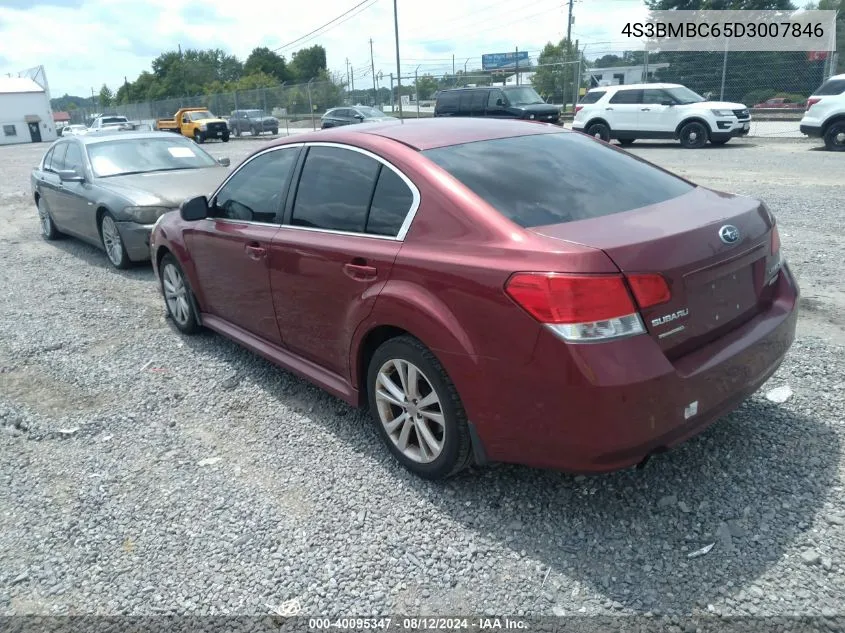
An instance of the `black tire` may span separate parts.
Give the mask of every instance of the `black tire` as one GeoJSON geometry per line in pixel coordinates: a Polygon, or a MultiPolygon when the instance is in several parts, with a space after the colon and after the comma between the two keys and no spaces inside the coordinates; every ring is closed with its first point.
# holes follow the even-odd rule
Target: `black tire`
{"type": "Polygon", "coordinates": [[[590,136],[592,136],[606,142],[610,142],[610,128],[604,123],[598,122],[600,123],[594,123],[590,125],[585,129],[585,133],[590,136]]]}
{"type": "Polygon", "coordinates": [[[279,131],[278,128],[273,128],[271,131],[272,134],[274,135],[278,135],[279,131]]]}
{"type": "Polygon", "coordinates": [[[250,132],[252,136],[258,136],[259,134],[258,130],[253,125],[250,129],[250,132]]]}
{"type": "Polygon", "coordinates": [[[222,142],[226,143],[229,142],[230,138],[229,134],[224,134],[222,137],[222,142]]]}
{"type": "Polygon", "coordinates": [[[718,140],[711,139],[710,141],[711,145],[718,146],[722,146],[728,143],[730,139],[726,139],[716,139],[718,140]]]}
{"type": "Polygon", "coordinates": [[[168,316],[173,322],[177,329],[184,334],[189,335],[195,334],[201,330],[197,309],[196,301],[187,277],[173,254],[168,253],[163,256],[159,265],[159,283],[168,316]],[[181,280],[184,290],[184,297],[185,305],[182,306],[183,312],[177,307],[172,309],[168,296],[167,284],[172,284],[171,272],[181,280]]]}
{"type": "Polygon", "coordinates": [[[237,137],[240,137],[242,133],[240,128],[241,127],[237,126],[234,128],[234,132],[237,137]]]}
{"type": "Polygon", "coordinates": [[[619,144],[623,146],[629,146],[633,144],[635,140],[636,139],[618,139],[619,144]]]}
{"type": "Polygon", "coordinates": [[[48,241],[53,241],[61,238],[64,234],[59,231],[56,227],[46,202],[43,198],[39,197],[36,204],[39,216],[41,228],[41,234],[43,238],[48,241]]]}
{"type": "Polygon", "coordinates": [[[830,151],[845,151],[845,121],[835,121],[829,125],[824,134],[824,140],[826,149],[830,151]]]}
{"type": "Polygon", "coordinates": [[[132,264],[127,252],[115,220],[109,212],[105,212],[100,219],[99,224],[99,231],[102,245],[109,261],[115,268],[122,270],[129,268],[132,264]]]}
{"type": "MultiPolygon", "coordinates": [[[[367,369],[367,391],[370,410],[378,432],[390,451],[405,468],[422,478],[430,480],[438,480],[451,477],[467,467],[471,461],[471,443],[466,414],[456,389],[435,355],[418,340],[410,336],[403,336],[387,340],[376,350],[367,369]],[[439,402],[439,410],[444,420],[443,429],[439,433],[442,447],[436,458],[425,463],[408,457],[399,449],[382,422],[376,392],[378,374],[384,366],[394,360],[403,361],[413,364],[436,395],[439,402]]],[[[383,404],[399,416],[403,410],[395,405],[383,404]]],[[[412,432],[415,440],[418,433],[414,424],[412,432]]],[[[432,427],[427,425],[430,432],[432,427]]]]}
{"type": "Polygon", "coordinates": [[[203,134],[202,134],[200,130],[195,130],[194,132],[193,139],[197,144],[201,144],[204,143],[205,139],[203,134]]]}
{"type": "Polygon", "coordinates": [[[704,147],[707,143],[709,138],[709,134],[705,125],[697,121],[691,121],[683,126],[679,133],[680,142],[683,147],[689,149],[699,149],[704,147]]]}

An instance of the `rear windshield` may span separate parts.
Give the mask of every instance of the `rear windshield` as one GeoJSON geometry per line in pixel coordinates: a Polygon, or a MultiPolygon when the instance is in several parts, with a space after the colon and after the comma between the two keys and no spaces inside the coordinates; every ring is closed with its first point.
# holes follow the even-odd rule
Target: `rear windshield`
{"type": "Polygon", "coordinates": [[[830,80],[824,83],[814,94],[816,96],[829,96],[842,94],[845,90],[845,79],[839,79],[837,80],[830,80]]]}
{"type": "Polygon", "coordinates": [[[590,91],[585,94],[583,98],[579,102],[579,104],[592,104],[598,102],[605,93],[606,95],[606,91],[590,91]]]}
{"type": "Polygon", "coordinates": [[[560,132],[481,141],[427,150],[422,153],[515,223],[526,228],[601,217],[670,200],[691,191],[694,187],[681,179],[576,132],[560,132]]]}

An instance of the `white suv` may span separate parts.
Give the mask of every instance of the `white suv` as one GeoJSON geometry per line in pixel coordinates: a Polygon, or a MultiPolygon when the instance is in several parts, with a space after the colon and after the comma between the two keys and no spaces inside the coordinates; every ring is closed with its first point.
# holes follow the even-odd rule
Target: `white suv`
{"type": "Polygon", "coordinates": [[[808,136],[823,138],[827,149],[834,151],[845,151],[845,73],[831,77],[807,100],[806,111],[800,123],[800,131],[808,136]]]}
{"type": "Polygon", "coordinates": [[[625,146],[637,139],[677,139],[686,148],[701,148],[709,141],[714,145],[722,145],[734,137],[748,135],[752,116],[744,104],[710,101],[680,84],[650,83],[600,87],[589,90],[576,106],[572,128],[603,140],[615,139],[625,146]]]}

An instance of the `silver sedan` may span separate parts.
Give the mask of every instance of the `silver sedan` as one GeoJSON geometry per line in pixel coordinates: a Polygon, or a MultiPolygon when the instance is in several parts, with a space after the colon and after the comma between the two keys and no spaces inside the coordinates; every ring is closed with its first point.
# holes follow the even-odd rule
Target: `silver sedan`
{"type": "Polygon", "coordinates": [[[61,138],[50,147],[31,175],[32,192],[39,216],[43,238],[53,241],[67,234],[102,248],[115,268],[128,268],[132,263],[149,260],[149,235],[157,219],[166,212],[177,209],[184,199],[210,193],[224,179],[230,162],[227,158],[216,159],[190,140],[167,132],[105,132],[97,134],[61,138]]]}

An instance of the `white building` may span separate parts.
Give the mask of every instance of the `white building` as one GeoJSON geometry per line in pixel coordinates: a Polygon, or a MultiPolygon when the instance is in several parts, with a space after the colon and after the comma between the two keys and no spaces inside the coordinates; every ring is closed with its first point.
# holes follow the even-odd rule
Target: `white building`
{"type": "Polygon", "coordinates": [[[0,77],[0,144],[7,144],[41,142],[50,142],[57,138],[56,128],[52,115],[49,92],[30,77],[0,77]]]}
{"type": "Polygon", "coordinates": [[[584,70],[584,79],[590,87],[643,83],[653,81],[655,72],[668,67],[669,63],[657,63],[646,66],[642,65],[599,68],[592,68],[584,70]]]}

